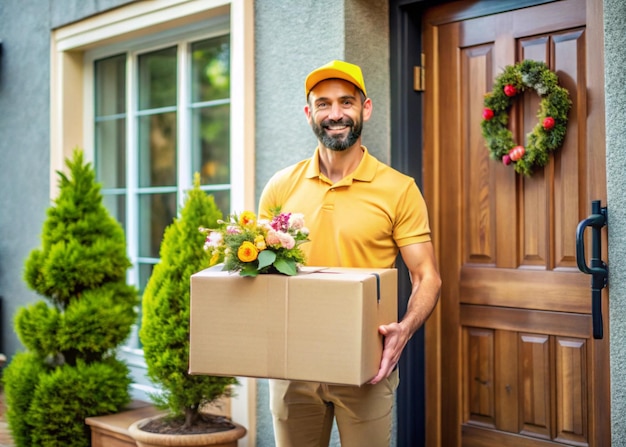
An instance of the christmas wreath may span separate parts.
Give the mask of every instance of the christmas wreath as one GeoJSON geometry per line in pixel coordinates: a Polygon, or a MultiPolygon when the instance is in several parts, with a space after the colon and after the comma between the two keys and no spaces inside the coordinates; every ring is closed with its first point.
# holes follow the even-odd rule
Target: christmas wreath
{"type": "Polygon", "coordinates": [[[547,164],[550,154],[560,147],[566,134],[567,118],[571,103],[568,91],[558,85],[558,76],[549,69],[545,63],[529,60],[525,60],[512,66],[505,67],[504,71],[495,79],[493,91],[487,94],[484,99],[483,119],[481,123],[482,133],[490,153],[491,158],[500,160],[506,165],[513,165],[516,172],[529,176],[535,167],[542,167],[547,164]],[[526,134],[526,146],[518,145],[514,142],[512,133],[508,128],[508,114],[515,97],[529,89],[534,90],[541,98],[539,110],[537,114],[538,122],[530,133],[526,134]]]}

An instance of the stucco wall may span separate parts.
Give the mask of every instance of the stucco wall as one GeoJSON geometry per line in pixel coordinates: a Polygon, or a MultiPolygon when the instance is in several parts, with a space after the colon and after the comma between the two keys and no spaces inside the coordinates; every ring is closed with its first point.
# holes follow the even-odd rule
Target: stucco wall
{"type": "Polygon", "coordinates": [[[0,39],[2,43],[2,53],[0,60],[0,289],[2,300],[2,314],[0,320],[0,350],[11,357],[20,345],[12,327],[12,320],[18,308],[37,299],[36,295],[26,288],[23,278],[24,261],[33,248],[40,246],[40,234],[46,211],[49,206],[50,88],[50,29],[129,1],[113,0],[1,0],[0,5],[0,39]]]}
{"type": "Polygon", "coordinates": [[[605,47],[605,75],[607,158],[607,192],[609,259],[609,277],[610,299],[609,310],[610,330],[612,441],[612,446],[626,446],[626,418],[615,416],[626,414],[626,347],[624,340],[626,333],[626,196],[623,189],[626,184],[626,140],[623,135],[626,124],[626,77],[624,69],[626,65],[626,3],[622,0],[604,0],[605,47]]]}
{"type": "Polygon", "coordinates": [[[49,99],[49,28],[42,21],[41,2],[32,1],[0,1],[0,38],[2,42],[2,55],[0,59],[0,177],[0,294],[2,298],[2,319],[0,323],[2,339],[1,349],[10,357],[18,344],[17,338],[12,330],[12,318],[21,302],[35,299],[34,295],[26,289],[22,280],[24,260],[32,248],[39,245],[39,237],[48,202],[49,99]],[[15,16],[24,18],[16,21],[15,16]]]}

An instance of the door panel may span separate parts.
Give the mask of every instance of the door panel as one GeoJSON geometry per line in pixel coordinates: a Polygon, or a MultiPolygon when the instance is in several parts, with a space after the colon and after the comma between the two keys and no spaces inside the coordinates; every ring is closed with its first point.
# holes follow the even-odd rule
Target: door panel
{"type": "MultiPolygon", "coordinates": [[[[424,160],[433,160],[433,172],[424,176],[435,224],[434,231],[443,282],[440,306],[434,320],[439,329],[429,332],[439,347],[436,370],[441,372],[439,397],[430,401],[438,410],[440,428],[437,434],[428,434],[428,446],[532,446],[555,445],[598,446],[610,445],[608,366],[608,339],[592,339],[589,278],[576,268],[575,234],[578,222],[588,215],[591,199],[605,200],[605,166],[596,159],[604,156],[604,135],[601,127],[603,108],[588,106],[603,95],[599,73],[591,66],[602,65],[602,42],[595,28],[602,23],[587,13],[596,12],[593,0],[566,0],[480,17],[459,19],[459,11],[475,6],[477,2],[454,2],[429,10],[424,17],[426,66],[434,68],[427,75],[425,145],[424,160]],[[544,61],[559,77],[559,83],[569,91],[572,102],[565,141],[546,166],[527,178],[491,159],[480,132],[484,97],[503,68],[525,59],[544,61]]],[[[515,102],[508,119],[515,140],[523,144],[525,136],[536,124],[540,97],[530,90],[515,102]]]]}

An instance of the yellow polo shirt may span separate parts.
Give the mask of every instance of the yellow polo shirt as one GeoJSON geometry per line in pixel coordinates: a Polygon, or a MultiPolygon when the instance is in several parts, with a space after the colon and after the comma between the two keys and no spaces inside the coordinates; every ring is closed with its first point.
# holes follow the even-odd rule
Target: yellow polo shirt
{"type": "Polygon", "coordinates": [[[271,218],[271,209],[280,206],[283,212],[302,213],[312,241],[300,245],[306,255],[306,264],[311,266],[393,268],[400,246],[431,241],[427,210],[423,197],[413,179],[380,162],[363,147],[364,155],[357,169],[350,175],[334,184],[319,171],[319,148],[311,158],[279,171],[270,179],[261,196],[258,213],[260,218],[271,218]]]}

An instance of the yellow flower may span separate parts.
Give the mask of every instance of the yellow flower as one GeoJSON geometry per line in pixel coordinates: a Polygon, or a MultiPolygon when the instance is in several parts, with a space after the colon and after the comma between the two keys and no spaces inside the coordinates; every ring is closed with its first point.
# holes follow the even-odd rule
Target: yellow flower
{"type": "Polygon", "coordinates": [[[266,248],[266,243],[263,235],[257,235],[254,240],[254,244],[259,251],[265,250],[267,247],[266,248]]]}
{"type": "Polygon", "coordinates": [[[256,247],[252,242],[248,241],[244,241],[241,245],[238,250],[237,255],[240,261],[245,262],[251,262],[257,259],[258,255],[258,251],[256,247]]]}
{"type": "Polygon", "coordinates": [[[219,252],[217,251],[215,251],[212,256],[209,263],[209,266],[213,266],[217,264],[219,260],[219,252]]]}
{"type": "Polygon", "coordinates": [[[245,211],[240,214],[239,219],[239,224],[243,227],[250,227],[255,225],[256,223],[257,218],[255,213],[251,211],[245,211]]]}

